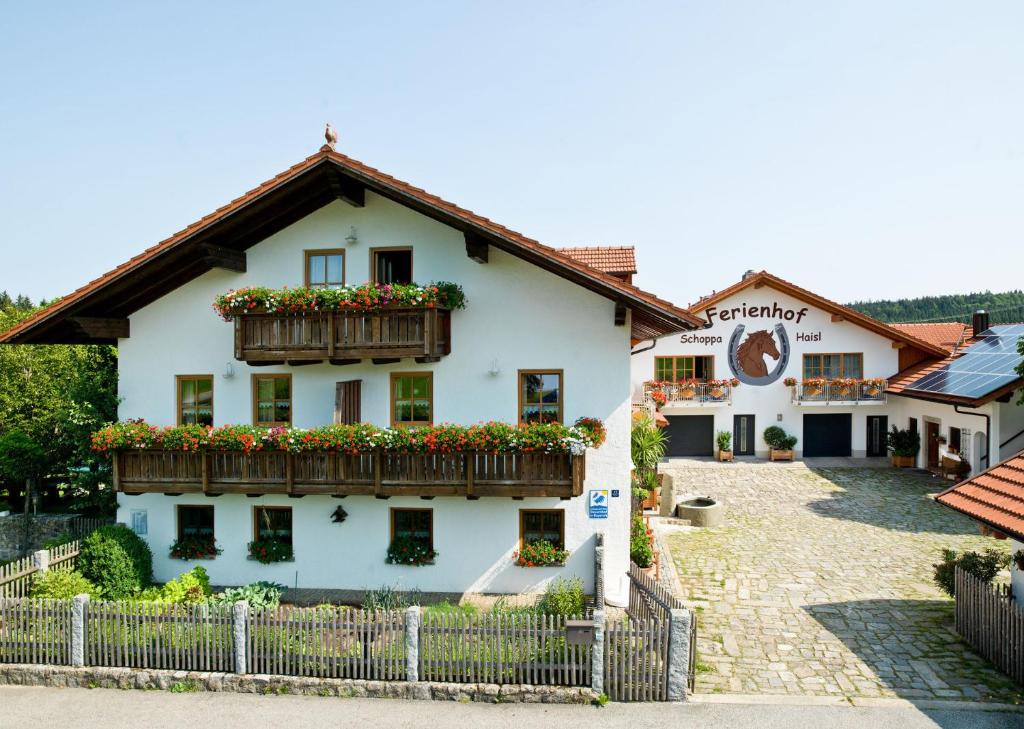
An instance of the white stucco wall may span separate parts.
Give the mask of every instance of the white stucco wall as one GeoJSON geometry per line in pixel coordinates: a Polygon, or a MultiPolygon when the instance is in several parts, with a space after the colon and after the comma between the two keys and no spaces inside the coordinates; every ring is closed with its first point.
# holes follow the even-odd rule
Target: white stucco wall
{"type": "MultiPolygon", "coordinates": [[[[628,563],[629,459],[629,326],[615,326],[612,302],[492,247],[488,264],[477,264],[466,257],[463,234],[367,191],[365,208],[354,208],[340,201],[329,205],[248,250],[246,273],[210,271],[132,315],[130,338],[119,341],[119,417],[144,419],[155,424],[175,423],[175,374],[214,374],[214,424],[251,422],[251,373],[291,372],[293,380],[293,417],[295,426],[310,427],[332,422],[336,381],[362,379],[362,419],[385,426],[389,418],[388,382],[392,371],[433,371],[434,421],[468,424],[492,419],[516,422],[518,368],[564,369],[564,413],[567,424],[584,415],[602,418],[608,427],[608,439],[602,448],[588,452],[586,488],[620,489],[606,520],[588,520],[585,497],[544,505],[565,510],[567,547],[575,552],[569,566],[561,570],[505,570],[501,563],[518,534],[517,512],[529,502],[487,498],[472,502],[442,497],[412,504],[434,508],[439,565],[415,571],[416,586],[424,590],[485,589],[504,592],[541,588],[552,572],[592,577],[592,533],[606,531],[606,577],[609,600],[622,600],[628,563]],[[233,329],[210,308],[216,294],[249,285],[301,285],[304,249],[344,247],[351,225],[356,227],[359,243],[346,248],[346,282],[356,284],[367,281],[371,247],[409,245],[414,248],[413,277],[419,284],[441,279],[461,284],[469,307],[452,315],[452,353],[435,364],[418,365],[410,359],[396,364],[251,368],[233,359],[233,329]],[[501,371],[496,377],[488,373],[494,360],[501,371]],[[230,361],[235,376],[223,376],[230,361]]],[[[403,569],[384,566],[383,555],[388,536],[385,516],[401,499],[376,502],[353,498],[318,505],[315,497],[285,501],[294,508],[297,563],[270,569],[244,560],[245,543],[250,540],[249,507],[259,503],[279,503],[272,497],[250,499],[225,496],[207,501],[216,506],[218,540],[226,552],[208,566],[216,581],[234,583],[268,576],[292,584],[297,569],[303,586],[354,588],[391,583],[403,569]],[[329,523],[327,516],[339,502],[352,514],[341,527],[329,523]]],[[[159,579],[173,576],[185,567],[164,557],[172,536],[175,504],[201,502],[203,497],[120,496],[119,518],[128,521],[131,508],[146,508],[159,579]]]]}
{"type": "Polygon", "coordinates": [[[1024,450],[1024,435],[1016,435],[1024,429],[1024,405],[1017,405],[1021,395],[1021,390],[1014,392],[1008,403],[997,403],[999,426],[1000,461],[1024,450]],[[1005,441],[1006,445],[1002,445],[1005,441]]]}
{"type": "MultiPolygon", "coordinates": [[[[862,404],[855,406],[793,404],[791,388],[782,384],[785,377],[802,378],[802,360],[805,353],[863,353],[863,377],[890,377],[898,371],[898,351],[892,347],[891,340],[846,321],[833,322],[831,314],[771,288],[765,287],[759,289],[749,288],[715,306],[718,312],[730,311],[730,319],[725,321],[716,316],[710,328],[660,338],[653,349],[634,355],[631,370],[633,399],[641,400],[643,383],[654,378],[656,356],[714,356],[714,375],[718,380],[734,377],[729,365],[728,352],[730,337],[738,324],[745,325],[745,336],[756,330],[772,329],[780,322],[786,327],[792,349],[788,366],[777,381],[763,386],[743,384],[733,390],[732,405],[697,407],[686,405],[662,408],[665,415],[715,415],[714,429],[733,431],[733,417],[737,414],[753,414],[755,418],[756,455],[766,456],[768,451],[761,435],[768,426],[777,425],[798,438],[797,453],[801,454],[804,441],[803,414],[852,413],[852,448],[854,456],[863,456],[866,448],[867,415],[887,415],[886,406],[879,404],[862,404]],[[777,303],[783,310],[806,311],[800,321],[746,316],[731,317],[731,309],[745,304],[750,307],[772,306],[777,303]],[[821,337],[814,341],[801,341],[800,335],[821,337]]],[[[777,362],[766,356],[769,372],[777,362]]],[[[647,342],[635,347],[640,349],[651,344],[647,342]]]]}
{"type": "Polygon", "coordinates": [[[889,401],[892,414],[890,425],[895,422],[901,428],[908,428],[910,418],[916,418],[918,422],[918,431],[921,436],[921,448],[918,454],[917,465],[923,468],[927,466],[926,422],[931,421],[939,424],[939,434],[949,440],[949,428],[958,428],[971,431],[969,459],[974,474],[992,464],[985,463],[983,444],[989,422],[993,430],[991,437],[993,441],[998,438],[997,425],[993,404],[988,404],[966,412],[957,412],[952,405],[900,396],[890,396],[889,401]],[[991,416],[988,422],[981,415],[991,416]]]}

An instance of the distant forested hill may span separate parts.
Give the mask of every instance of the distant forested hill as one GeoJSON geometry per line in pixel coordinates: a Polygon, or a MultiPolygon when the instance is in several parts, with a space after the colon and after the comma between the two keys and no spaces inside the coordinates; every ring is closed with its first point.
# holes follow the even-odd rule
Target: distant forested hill
{"type": "Polygon", "coordinates": [[[1024,322],[1024,291],[1016,290],[1002,293],[983,292],[958,295],[936,296],[906,299],[855,302],[848,306],[885,322],[942,321],[957,321],[970,322],[972,313],[979,308],[989,312],[991,323],[1024,322]]]}

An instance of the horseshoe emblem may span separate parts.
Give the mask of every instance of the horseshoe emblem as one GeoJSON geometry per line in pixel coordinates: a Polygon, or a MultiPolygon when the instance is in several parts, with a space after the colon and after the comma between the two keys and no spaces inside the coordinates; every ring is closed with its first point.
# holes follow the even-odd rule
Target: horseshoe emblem
{"type": "Polygon", "coordinates": [[[763,330],[752,333],[746,341],[742,341],[746,325],[741,324],[735,328],[730,338],[728,352],[728,362],[733,375],[743,383],[757,386],[768,385],[779,379],[787,367],[790,355],[790,343],[787,332],[782,324],[776,324],[773,333],[763,330]],[[777,360],[774,368],[769,371],[764,361],[765,355],[777,360]]]}

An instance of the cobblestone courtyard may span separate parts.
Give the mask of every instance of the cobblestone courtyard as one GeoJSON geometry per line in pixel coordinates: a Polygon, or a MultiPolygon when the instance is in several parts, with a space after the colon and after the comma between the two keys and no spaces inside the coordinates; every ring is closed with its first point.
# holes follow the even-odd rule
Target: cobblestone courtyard
{"type": "Polygon", "coordinates": [[[721,464],[674,461],[661,467],[675,478],[677,493],[706,494],[726,501],[726,526],[709,530],[668,526],[661,530],[678,575],[683,599],[697,608],[699,629],[697,692],[837,695],[1013,701],[1023,698],[1014,685],[961,644],[952,631],[953,605],[932,583],[932,568],[944,546],[955,549],[1005,548],[1005,543],[980,536],[971,521],[932,502],[928,496],[942,489],[942,481],[920,474],[868,468],[809,468],[802,464],[721,464]]]}

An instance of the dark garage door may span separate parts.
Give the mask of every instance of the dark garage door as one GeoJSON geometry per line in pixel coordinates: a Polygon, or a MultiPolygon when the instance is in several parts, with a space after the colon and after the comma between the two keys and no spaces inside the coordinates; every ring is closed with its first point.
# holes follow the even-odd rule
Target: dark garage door
{"type": "Polygon", "coordinates": [[[666,453],[667,457],[701,456],[713,456],[713,441],[714,417],[710,415],[706,416],[666,416],[669,423],[665,428],[665,434],[668,438],[666,453]]]}
{"type": "Polygon", "coordinates": [[[812,415],[804,414],[803,419],[803,457],[851,457],[852,421],[852,414],[830,414],[812,415]]]}

